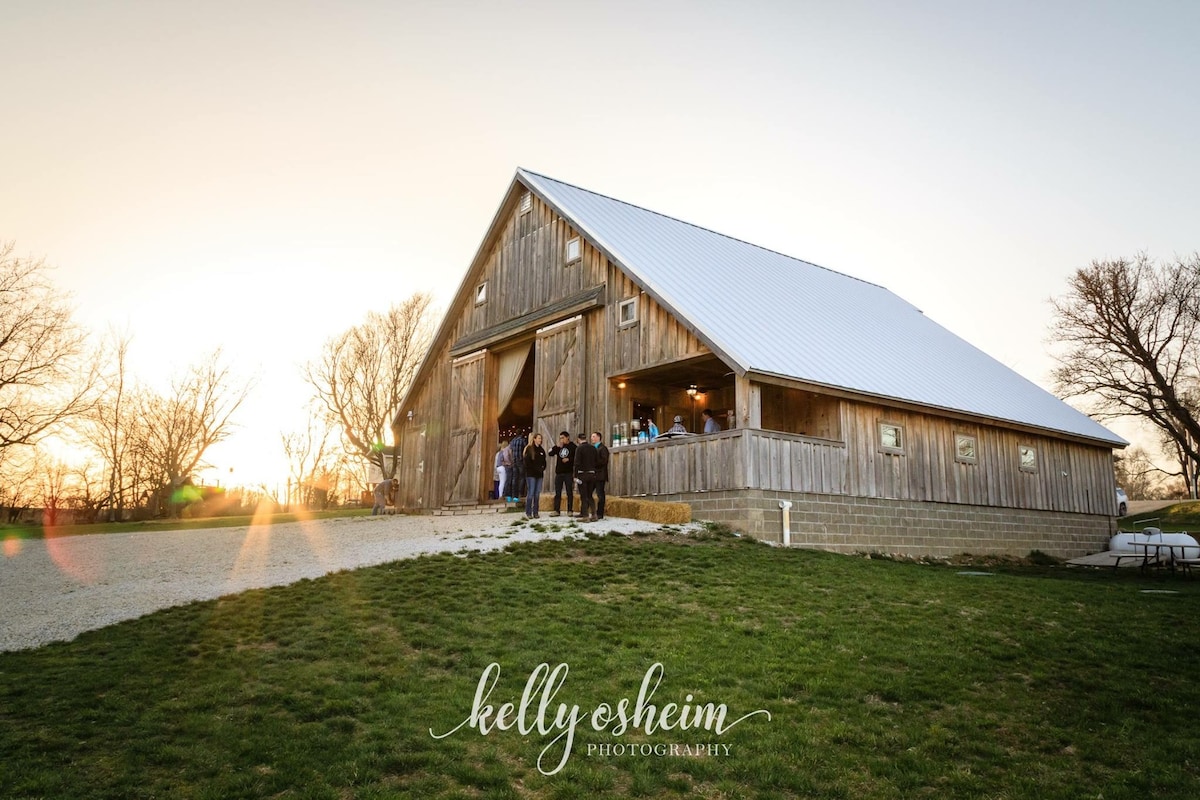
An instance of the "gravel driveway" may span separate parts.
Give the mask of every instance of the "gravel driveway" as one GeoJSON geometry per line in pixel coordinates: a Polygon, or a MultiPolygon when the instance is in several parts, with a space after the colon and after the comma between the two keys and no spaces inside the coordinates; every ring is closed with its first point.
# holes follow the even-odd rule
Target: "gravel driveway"
{"type": "MultiPolygon", "coordinates": [[[[175,605],[214,598],[252,588],[282,585],[339,571],[437,552],[499,549],[513,542],[569,536],[565,518],[540,520],[554,531],[536,532],[518,516],[489,514],[448,517],[419,516],[351,517],[259,527],[222,528],[168,532],[80,535],[38,540],[4,540],[0,566],[0,651],[32,648],[175,605]]],[[[582,526],[597,532],[655,529],[657,524],[610,518],[600,525],[582,526]]]]}

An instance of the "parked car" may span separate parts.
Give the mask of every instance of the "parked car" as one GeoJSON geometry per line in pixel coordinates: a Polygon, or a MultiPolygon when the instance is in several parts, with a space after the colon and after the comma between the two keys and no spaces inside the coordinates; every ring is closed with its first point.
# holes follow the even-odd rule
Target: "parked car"
{"type": "Polygon", "coordinates": [[[1128,499],[1126,493],[1123,488],[1117,487],[1116,492],[1117,508],[1119,517],[1123,517],[1127,515],[1128,509],[1128,499]]]}

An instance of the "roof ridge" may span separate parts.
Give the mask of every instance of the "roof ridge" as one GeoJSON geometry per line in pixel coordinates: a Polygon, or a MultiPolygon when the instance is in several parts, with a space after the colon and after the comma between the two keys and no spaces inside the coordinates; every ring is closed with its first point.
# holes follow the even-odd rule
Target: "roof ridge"
{"type": "Polygon", "coordinates": [[[518,167],[518,172],[554,182],[625,206],[703,231],[710,234],[800,263],[886,291],[891,291],[885,286],[830,268],[733,236],[666,214],[564,181],[537,172],[523,167],[518,167]]]}

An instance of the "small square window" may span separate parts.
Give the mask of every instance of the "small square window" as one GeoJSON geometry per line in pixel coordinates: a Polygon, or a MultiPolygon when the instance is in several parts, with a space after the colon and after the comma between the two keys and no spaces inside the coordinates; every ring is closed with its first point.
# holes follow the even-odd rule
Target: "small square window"
{"type": "Polygon", "coordinates": [[[977,463],[977,441],[975,436],[966,434],[955,434],[955,455],[956,461],[973,464],[977,463]]]}
{"type": "Polygon", "coordinates": [[[902,426],[896,424],[880,422],[879,424],[880,446],[885,452],[898,453],[902,454],[904,451],[904,432],[902,426]]]}
{"type": "Polygon", "coordinates": [[[519,213],[524,214],[532,210],[532,196],[530,192],[527,192],[522,195],[519,206],[519,213]]]}
{"type": "Polygon", "coordinates": [[[1036,473],[1038,471],[1037,454],[1037,449],[1031,446],[1021,445],[1019,448],[1019,458],[1020,470],[1024,472],[1036,473]]]}
{"type": "Polygon", "coordinates": [[[579,237],[574,237],[566,242],[566,251],[565,262],[569,264],[581,258],[581,242],[579,237]]]}
{"type": "Polygon", "coordinates": [[[475,304],[480,305],[486,302],[487,298],[487,281],[477,286],[475,294],[475,304]]]}
{"type": "Polygon", "coordinates": [[[626,327],[637,323],[637,297],[622,301],[618,307],[618,327],[626,327]]]}

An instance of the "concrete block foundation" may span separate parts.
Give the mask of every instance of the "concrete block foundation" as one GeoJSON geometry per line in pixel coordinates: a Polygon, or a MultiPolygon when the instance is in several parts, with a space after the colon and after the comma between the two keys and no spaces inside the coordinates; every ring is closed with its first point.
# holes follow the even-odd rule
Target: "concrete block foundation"
{"type": "Polygon", "coordinates": [[[1070,513],[830,495],[754,490],[732,490],[655,496],[647,499],[688,503],[694,518],[718,522],[765,541],[783,542],[780,501],[792,501],[790,533],[791,545],[846,553],[876,552],[900,555],[948,557],[964,553],[1024,556],[1035,550],[1064,559],[1105,550],[1109,539],[1117,530],[1114,517],[1070,513]]]}

